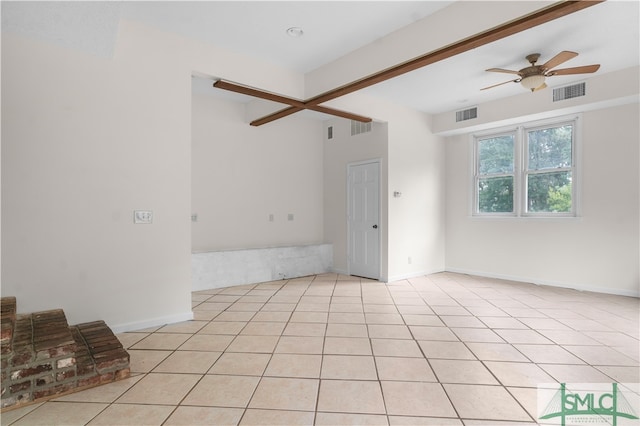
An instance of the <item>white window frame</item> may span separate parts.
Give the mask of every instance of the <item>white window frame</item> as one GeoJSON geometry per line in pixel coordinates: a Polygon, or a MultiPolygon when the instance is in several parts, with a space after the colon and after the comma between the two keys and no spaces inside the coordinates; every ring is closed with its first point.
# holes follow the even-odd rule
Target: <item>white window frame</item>
{"type": "Polygon", "coordinates": [[[581,180],[581,169],[579,151],[581,136],[581,115],[573,115],[525,123],[508,127],[498,128],[478,133],[472,135],[472,156],[473,160],[472,175],[472,216],[480,218],[574,218],[579,217],[581,204],[579,199],[581,180]],[[479,162],[478,141],[486,139],[514,134],[514,187],[513,212],[480,212],[478,184],[481,177],[498,177],[501,175],[479,175],[479,162]],[[571,167],[533,171],[528,171],[528,131],[562,126],[569,124],[573,126],[572,133],[572,160],[571,167]],[[570,212],[528,212],[528,200],[527,188],[529,175],[556,172],[569,171],[571,174],[572,203],[570,212]]]}
{"type": "Polygon", "coordinates": [[[479,135],[475,135],[473,144],[474,150],[474,197],[473,211],[475,215],[484,216],[505,217],[516,216],[518,209],[517,195],[518,191],[520,170],[518,165],[519,149],[517,129],[509,129],[509,130],[486,133],[479,135]],[[512,136],[514,140],[514,156],[513,173],[508,173],[480,174],[479,167],[479,141],[492,138],[504,137],[505,136],[512,136]],[[481,178],[492,178],[507,177],[513,175],[513,187],[514,199],[512,200],[513,208],[513,212],[479,212],[479,182],[481,178]]]}

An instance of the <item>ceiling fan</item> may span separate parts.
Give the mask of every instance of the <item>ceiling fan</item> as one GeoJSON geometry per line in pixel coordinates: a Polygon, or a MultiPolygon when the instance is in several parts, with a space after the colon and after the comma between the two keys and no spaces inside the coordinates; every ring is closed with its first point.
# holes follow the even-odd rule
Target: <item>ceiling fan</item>
{"type": "Polygon", "coordinates": [[[553,68],[577,56],[579,53],[568,51],[563,51],[558,54],[542,65],[535,65],[541,55],[538,53],[527,55],[526,59],[531,65],[518,71],[496,68],[492,68],[485,70],[491,72],[498,72],[518,75],[518,78],[484,88],[480,90],[488,89],[512,82],[519,83],[524,87],[532,92],[546,88],[547,86],[545,82],[545,78],[557,75],[567,75],[589,73],[594,73],[599,69],[600,64],[583,66],[553,70],[553,68]]]}

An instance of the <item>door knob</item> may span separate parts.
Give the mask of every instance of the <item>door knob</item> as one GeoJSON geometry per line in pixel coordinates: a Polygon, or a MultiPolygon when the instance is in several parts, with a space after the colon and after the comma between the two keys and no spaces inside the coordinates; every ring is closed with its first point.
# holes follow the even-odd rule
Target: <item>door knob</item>
{"type": "Polygon", "coordinates": [[[378,227],[378,225],[376,224],[372,226],[374,227],[372,228],[377,229],[378,227]]]}

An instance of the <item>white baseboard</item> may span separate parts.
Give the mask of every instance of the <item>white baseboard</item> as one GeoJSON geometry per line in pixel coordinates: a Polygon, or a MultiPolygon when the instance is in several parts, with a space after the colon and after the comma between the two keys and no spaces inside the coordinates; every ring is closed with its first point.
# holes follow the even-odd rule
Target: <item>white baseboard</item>
{"type": "Polygon", "coordinates": [[[114,325],[110,327],[114,334],[132,331],[141,330],[148,328],[161,326],[163,325],[192,320],[194,317],[192,310],[184,313],[160,317],[136,322],[114,325]]]}
{"type": "Polygon", "coordinates": [[[389,277],[387,282],[393,282],[427,275],[437,273],[443,272],[446,270],[442,269],[435,269],[431,270],[428,270],[397,275],[391,276],[389,277]]]}
{"type": "Polygon", "coordinates": [[[337,268],[331,268],[331,272],[343,275],[348,275],[348,272],[345,270],[337,268]]]}
{"type": "Polygon", "coordinates": [[[553,287],[573,289],[580,291],[591,292],[632,297],[640,297],[640,291],[614,289],[605,287],[595,287],[586,285],[582,285],[578,283],[568,283],[535,279],[528,277],[500,274],[496,274],[483,271],[470,270],[462,268],[449,268],[451,267],[445,269],[446,272],[458,273],[482,277],[500,279],[553,287]]]}
{"type": "MultiPolygon", "coordinates": [[[[380,277],[379,280],[381,282],[387,283],[426,275],[445,271],[442,269],[438,269],[436,270],[430,270],[415,272],[387,277],[383,276],[380,277]]],[[[342,269],[336,268],[332,268],[331,272],[340,274],[345,275],[349,275],[347,271],[342,269]]]]}

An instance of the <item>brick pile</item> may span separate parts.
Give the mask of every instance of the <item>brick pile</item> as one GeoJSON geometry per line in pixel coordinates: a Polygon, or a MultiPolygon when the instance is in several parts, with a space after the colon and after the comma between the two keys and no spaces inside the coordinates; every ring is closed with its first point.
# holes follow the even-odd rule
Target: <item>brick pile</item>
{"type": "Polygon", "coordinates": [[[0,309],[1,399],[2,411],[29,403],[65,394],[129,377],[129,355],[107,325],[102,320],[69,327],[63,311],[59,309],[27,314],[16,314],[16,299],[12,297],[1,297],[0,309]]]}

